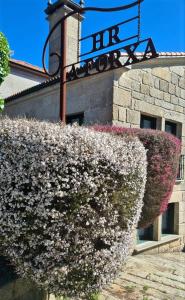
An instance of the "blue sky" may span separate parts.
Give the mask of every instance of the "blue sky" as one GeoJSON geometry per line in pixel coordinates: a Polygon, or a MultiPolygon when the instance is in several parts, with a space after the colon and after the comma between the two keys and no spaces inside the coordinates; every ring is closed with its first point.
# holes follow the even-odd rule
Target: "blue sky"
{"type": "MultiPolygon", "coordinates": [[[[48,32],[48,25],[44,11],[47,5],[47,0],[0,0],[0,31],[4,32],[8,39],[12,50],[15,52],[12,58],[23,60],[39,66],[41,65],[42,48],[48,32]]],[[[141,33],[143,38],[152,37],[153,40],[158,51],[185,51],[185,0],[145,0],[142,6],[142,16],[141,21],[142,29],[141,33]]],[[[119,22],[129,17],[134,15],[138,10],[133,10],[106,15],[89,13],[86,18],[83,29],[83,34],[85,35],[105,27],[119,22]]],[[[121,5],[131,3],[133,0],[86,0],[86,5],[104,7],[121,5]]]]}

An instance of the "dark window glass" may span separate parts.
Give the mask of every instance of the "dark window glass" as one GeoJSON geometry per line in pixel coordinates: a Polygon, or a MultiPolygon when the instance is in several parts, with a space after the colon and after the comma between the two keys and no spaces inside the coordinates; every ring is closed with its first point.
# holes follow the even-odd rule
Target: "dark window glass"
{"type": "Polygon", "coordinates": [[[150,225],[149,227],[142,229],[138,229],[138,237],[140,241],[149,240],[153,240],[153,225],[150,225]]]}
{"type": "Polygon", "coordinates": [[[156,129],[157,121],[157,119],[153,117],[147,116],[142,115],[141,117],[141,121],[140,126],[141,128],[152,129],[156,129]]]}
{"type": "Polygon", "coordinates": [[[174,203],[170,203],[168,206],[167,210],[166,211],[162,216],[162,234],[173,234],[174,232],[174,203]]]}
{"type": "Polygon", "coordinates": [[[172,122],[166,121],[165,124],[165,131],[176,136],[177,134],[177,124],[176,124],[172,122]]]}
{"type": "Polygon", "coordinates": [[[80,125],[80,126],[83,125],[84,121],[84,113],[77,113],[79,114],[68,115],[66,118],[66,123],[68,124],[72,124],[76,123],[80,125]]]}

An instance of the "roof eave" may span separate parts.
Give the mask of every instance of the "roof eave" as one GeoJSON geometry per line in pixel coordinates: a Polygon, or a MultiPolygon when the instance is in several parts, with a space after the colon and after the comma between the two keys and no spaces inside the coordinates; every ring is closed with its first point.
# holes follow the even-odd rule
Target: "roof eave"
{"type": "Polygon", "coordinates": [[[27,65],[21,65],[20,63],[16,62],[10,60],[9,62],[9,66],[12,67],[22,70],[26,71],[38,76],[43,77],[47,79],[48,77],[48,75],[43,71],[27,65]]]}

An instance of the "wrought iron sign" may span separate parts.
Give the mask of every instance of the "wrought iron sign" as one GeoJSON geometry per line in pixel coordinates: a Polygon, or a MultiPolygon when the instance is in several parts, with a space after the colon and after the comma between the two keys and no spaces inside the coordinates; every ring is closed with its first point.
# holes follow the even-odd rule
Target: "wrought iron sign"
{"type": "Polygon", "coordinates": [[[80,63],[84,63],[79,66],[78,62],[67,66],[68,68],[71,67],[71,70],[67,72],[66,81],[70,81],[82,78],[104,72],[114,69],[123,67],[153,58],[155,58],[158,56],[151,38],[150,38],[120,48],[100,55],[96,57],[93,57],[79,62],[80,63]],[[135,53],[139,45],[145,45],[145,50],[140,58],[137,57],[135,53]],[[125,62],[122,58],[122,52],[126,52],[128,55],[128,57],[125,62]]]}
{"type": "Polygon", "coordinates": [[[57,22],[50,32],[45,43],[43,53],[43,66],[47,74],[52,77],[56,75],[60,72],[61,81],[60,88],[60,112],[61,120],[65,123],[66,111],[66,84],[67,82],[83,78],[97,74],[124,67],[158,57],[156,50],[151,38],[140,40],[140,9],[141,3],[145,0],[138,0],[127,5],[111,8],[83,7],[77,6],[74,10],[63,17],[57,22]],[[104,13],[121,11],[129,9],[136,6],[138,7],[138,14],[131,18],[92,34],[79,39],[79,43],[83,43],[89,40],[87,50],[83,53],[78,53],[79,60],[67,66],[66,59],[66,36],[67,32],[66,25],[67,27],[66,21],[70,16],[83,14],[84,12],[91,11],[101,12],[104,13]],[[48,43],[53,33],[59,26],[61,26],[61,49],[60,53],[51,53],[50,56],[56,56],[58,59],[58,67],[54,73],[50,74],[47,70],[45,64],[45,56],[48,43]],[[137,31],[130,36],[125,35],[124,26],[137,21],[137,31]],[[144,50],[138,58],[136,53],[141,45],[144,50]],[[127,54],[126,59],[123,59],[122,52],[127,54]],[[136,42],[129,42],[135,38],[136,42]],[[129,44],[125,45],[126,41],[129,44]]]}

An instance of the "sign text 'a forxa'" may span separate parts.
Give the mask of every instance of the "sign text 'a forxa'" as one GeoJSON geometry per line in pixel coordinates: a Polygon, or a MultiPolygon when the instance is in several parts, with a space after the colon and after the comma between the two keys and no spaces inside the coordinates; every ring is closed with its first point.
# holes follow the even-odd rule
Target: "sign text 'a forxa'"
{"type": "Polygon", "coordinates": [[[71,69],[67,73],[67,81],[75,80],[100,73],[105,72],[110,70],[128,66],[137,63],[142,62],[154,58],[158,57],[156,50],[151,38],[149,38],[120,48],[98,56],[81,61],[81,65],[77,62],[66,67],[71,69]],[[140,53],[139,58],[137,55],[137,50],[140,45],[143,45],[145,48],[144,52],[140,53]],[[121,54],[127,54],[126,58],[121,54]]]}

